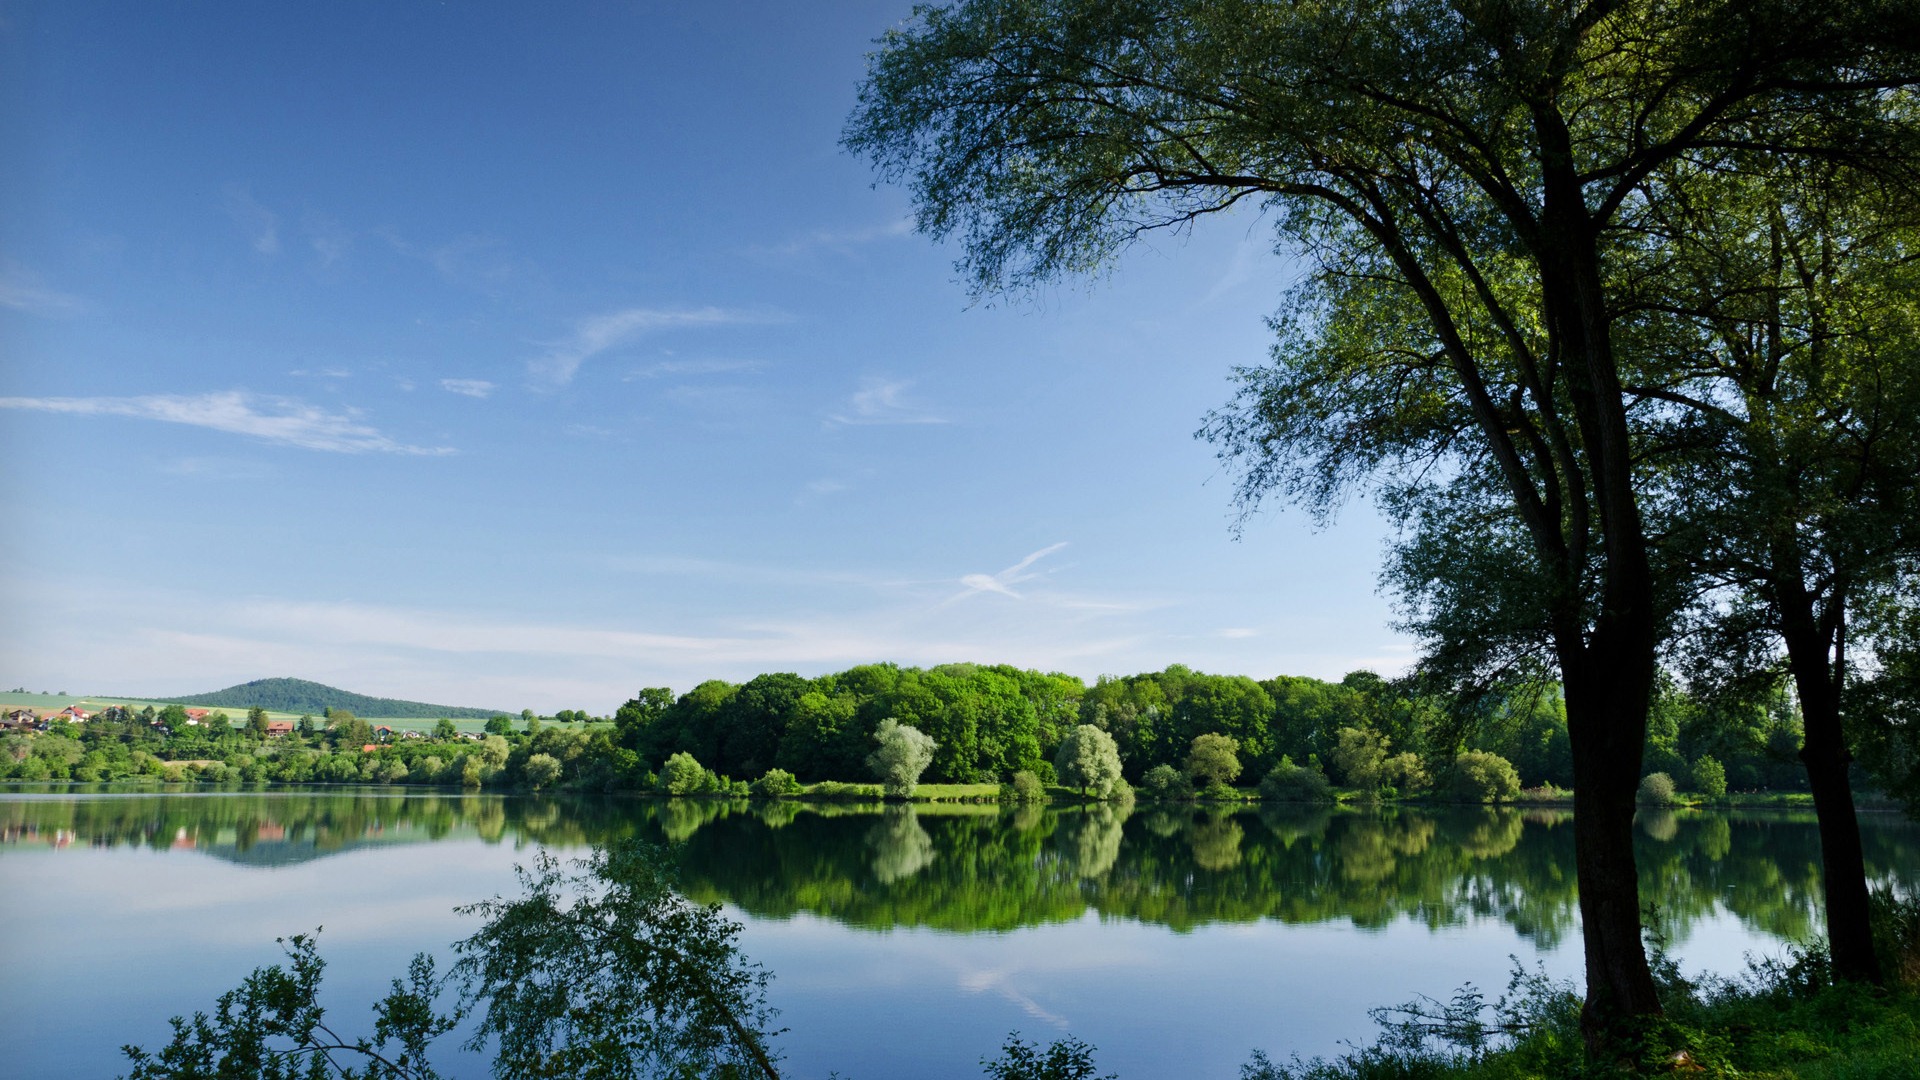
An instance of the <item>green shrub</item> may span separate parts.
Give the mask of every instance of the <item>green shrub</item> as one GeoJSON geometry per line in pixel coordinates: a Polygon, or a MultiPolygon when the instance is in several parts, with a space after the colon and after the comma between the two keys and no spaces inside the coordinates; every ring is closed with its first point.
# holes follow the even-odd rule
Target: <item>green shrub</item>
{"type": "Polygon", "coordinates": [[[1396,788],[1396,794],[1414,795],[1430,790],[1432,784],[1431,774],[1418,755],[1411,752],[1404,752],[1387,758],[1382,769],[1396,788]]]}
{"type": "Polygon", "coordinates": [[[1032,771],[1021,770],[1014,773],[1009,783],[1002,788],[1002,801],[1017,803],[1035,803],[1044,801],[1046,797],[1045,787],[1040,780],[1032,771]]]}
{"type": "Polygon", "coordinates": [[[530,756],[522,767],[522,775],[526,783],[537,791],[553,785],[562,775],[563,767],[559,760],[551,755],[542,753],[537,753],[530,756]]]}
{"type": "Polygon", "coordinates": [[[1116,1080],[1116,1073],[1101,1077],[1097,1075],[1093,1047],[1071,1036],[1056,1041],[1043,1050],[1038,1045],[1025,1043],[1016,1032],[1009,1035],[998,1058],[981,1060],[986,1076],[993,1080],[1116,1080]]]}
{"type": "Polygon", "coordinates": [[[1676,786],[1670,775],[1663,772],[1656,772],[1644,777],[1638,791],[1638,800],[1642,805],[1659,806],[1669,806],[1675,803],[1676,786]]]}
{"type": "Polygon", "coordinates": [[[1304,802],[1333,802],[1332,787],[1324,772],[1315,765],[1307,766],[1296,765],[1289,757],[1283,756],[1279,764],[1262,779],[1259,785],[1259,797],[1271,801],[1304,802]]]}
{"type": "Polygon", "coordinates": [[[660,770],[659,783],[661,790],[670,795],[684,795],[697,793],[708,789],[708,772],[690,753],[680,752],[669,757],[660,770]]]}
{"type": "Polygon", "coordinates": [[[1191,798],[1193,794],[1192,786],[1183,772],[1168,764],[1160,764],[1149,770],[1142,778],[1140,789],[1151,800],[1181,800],[1191,798]]]}
{"type": "Polygon", "coordinates": [[[1238,777],[1243,768],[1238,758],[1239,742],[1234,738],[1216,733],[1207,733],[1195,737],[1192,741],[1186,763],[1186,773],[1197,788],[1230,782],[1238,777]]]}
{"type": "Polygon", "coordinates": [[[1703,755],[1694,762],[1690,771],[1690,779],[1693,789],[1710,800],[1719,801],[1726,797],[1728,788],[1725,767],[1717,760],[1710,756],[1703,755]]]}
{"type": "Polygon", "coordinates": [[[757,797],[770,798],[794,795],[800,791],[802,786],[792,774],[782,769],[772,768],[750,785],[750,794],[757,797]]]}
{"type": "Polygon", "coordinates": [[[1454,760],[1448,786],[1449,793],[1463,800],[1482,803],[1511,801],[1519,796],[1521,787],[1517,772],[1505,758],[1491,752],[1471,750],[1462,753],[1454,760]]]}
{"type": "Polygon", "coordinates": [[[807,788],[805,794],[808,798],[824,800],[855,801],[877,800],[882,796],[878,785],[858,784],[835,781],[822,781],[807,788]]]}

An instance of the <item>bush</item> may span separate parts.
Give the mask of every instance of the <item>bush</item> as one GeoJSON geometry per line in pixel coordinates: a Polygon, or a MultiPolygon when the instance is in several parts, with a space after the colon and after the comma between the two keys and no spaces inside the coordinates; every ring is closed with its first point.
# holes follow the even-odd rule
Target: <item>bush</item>
{"type": "Polygon", "coordinates": [[[542,753],[537,753],[530,756],[522,767],[522,775],[529,786],[536,790],[544,789],[559,780],[564,770],[559,760],[551,755],[542,753]]]}
{"type": "Polygon", "coordinates": [[[1015,803],[1035,803],[1045,801],[1046,797],[1045,787],[1040,780],[1032,771],[1021,770],[1014,773],[1010,782],[1002,789],[1002,800],[1015,803]]]}
{"type": "Polygon", "coordinates": [[[1642,805],[1659,806],[1669,806],[1675,803],[1676,786],[1671,777],[1663,772],[1656,772],[1644,777],[1638,791],[1638,800],[1642,805]]]}
{"type": "Polygon", "coordinates": [[[875,785],[857,784],[835,781],[823,781],[806,788],[805,795],[811,799],[847,801],[867,801],[880,799],[880,791],[875,785]]]}
{"type": "Polygon", "coordinates": [[[705,791],[708,786],[708,772],[692,755],[684,752],[678,752],[668,758],[661,768],[659,779],[659,788],[670,795],[685,795],[705,791]]]}
{"type": "Polygon", "coordinates": [[[1016,1032],[1009,1035],[999,1058],[981,1060],[986,1076],[993,1080],[1116,1080],[1116,1073],[1101,1077],[1097,1075],[1093,1047],[1069,1035],[1042,1050],[1038,1045],[1024,1042],[1016,1032]]]}
{"type": "Polygon", "coordinates": [[[1716,801],[1722,800],[1726,797],[1728,789],[1726,773],[1723,765],[1713,757],[1704,755],[1694,762],[1690,771],[1690,778],[1693,789],[1706,798],[1716,801]]]}
{"type": "Polygon", "coordinates": [[[1519,796],[1522,787],[1517,772],[1505,758],[1491,752],[1470,750],[1462,753],[1454,760],[1448,789],[1452,795],[1463,800],[1482,803],[1511,801],[1519,796]]]}
{"type": "Polygon", "coordinates": [[[765,774],[750,785],[750,794],[757,797],[770,798],[794,795],[800,791],[802,786],[792,774],[782,769],[774,768],[768,770],[765,774]]]}
{"type": "Polygon", "coordinates": [[[1195,737],[1190,745],[1186,766],[1186,774],[1198,788],[1223,783],[1229,783],[1238,777],[1243,768],[1237,757],[1239,746],[1237,739],[1217,733],[1207,733],[1195,737]]]}
{"type": "Polygon", "coordinates": [[[1184,773],[1168,764],[1160,764],[1149,770],[1142,778],[1141,789],[1151,800],[1183,800],[1193,797],[1193,788],[1184,773]]]}
{"type": "Polygon", "coordinates": [[[1397,790],[1396,794],[1417,794],[1430,789],[1432,785],[1431,775],[1418,755],[1411,752],[1402,752],[1387,759],[1383,766],[1385,775],[1392,778],[1397,790]]]}
{"type": "Polygon", "coordinates": [[[1290,757],[1283,756],[1279,764],[1264,777],[1258,786],[1261,798],[1272,801],[1307,802],[1333,802],[1331,783],[1318,766],[1301,766],[1294,763],[1290,757]]]}

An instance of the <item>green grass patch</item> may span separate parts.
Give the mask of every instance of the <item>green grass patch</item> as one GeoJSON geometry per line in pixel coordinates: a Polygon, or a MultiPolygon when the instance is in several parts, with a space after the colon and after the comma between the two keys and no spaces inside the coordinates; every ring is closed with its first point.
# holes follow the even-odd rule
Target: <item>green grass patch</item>
{"type": "Polygon", "coordinates": [[[987,802],[998,801],[1000,785],[996,783],[975,783],[971,784],[920,784],[915,787],[914,802],[987,802]]]}

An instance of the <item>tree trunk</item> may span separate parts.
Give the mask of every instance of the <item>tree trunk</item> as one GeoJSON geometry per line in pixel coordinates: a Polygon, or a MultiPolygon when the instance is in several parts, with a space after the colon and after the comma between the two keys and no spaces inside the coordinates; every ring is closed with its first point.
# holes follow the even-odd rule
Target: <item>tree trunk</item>
{"type": "Polygon", "coordinates": [[[1644,948],[1633,834],[1635,798],[1644,750],[1647,707],[1652,683],[1651,656],[1643,663],[1595,642],[1572,662],[1562,661],[1569,729],[1574,761],[1574,829],[1579,902],[1586,967],[1586,992],[1581,1024],[1589,1055],[1598,1061],[1632,1038],[1638,1021],[1661,1014],[1661,1007],[1644,948]]]}
{"type": "Polygon", "coordinates": [[[1829,945],[1836,979],[1879,985],[1885,981],[1871,936],[1870,897],[1865,874],[1863,849],[1848,771],[1852,760],[1841,728],[1839,680],[1804,589],[1782,589],[1778,598],[1789,659],[1802,712],[1804,739],[1800,754],[1813,794],[1821,840],[1823,883],[1829,945]]]}
{"type": "Polygon", "coordinates": [[[1829,942],[1835,978],[1878,985],[1885,981],[1871,936],[1870,895],[1866,880],[1862,843],[1848,774],[1851,757],[1839,735],[1837,709],[1819,723],[1828,730],[1816,742],[1814,713],[1802,701],[1807,736],[1800,755],[1806,767],[1816,809],[1821,840],[1825,902],[1829,942]]]}
{"type": "Polygon", "coordinates": [[[1596,610],[1586,611],[1585,559],[1564,562],[1552,631],[1565,689],[1574,774],[1576,864],[1586,970],[1586,994],[1580,1025],[1590,1061],[1605,1062],[1637,1044],[1644,1022],[1663,1012],[1643,944],[1637,870],[1633,847],[1633,817],[1656,665],[1653,569],[1634,483],[1634,463],[1625,403],[1610,339],[1612,315],[1593,228],[1576,173],[1568,130],[1552,105],[1536,113],[1542,148],[1543,187],[1541,283],[1550,325],[1567,353],[1566,388],[1588,464],[1594,520],[1561,525],[1570,550],[1584,551],[1590,524],[1599,525],[1601,584],[1596,610]]]}

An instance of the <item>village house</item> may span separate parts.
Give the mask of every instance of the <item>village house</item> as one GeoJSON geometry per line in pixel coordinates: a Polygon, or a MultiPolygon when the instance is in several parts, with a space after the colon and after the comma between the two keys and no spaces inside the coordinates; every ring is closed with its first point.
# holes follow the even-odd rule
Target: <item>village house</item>
{"type": "Polygon", "coordinates": [[[270,720],[266,726],[266,734],[270,737],[282,737],[292,734],[294,730],[294,722],[285,720],[270,720]]]}

